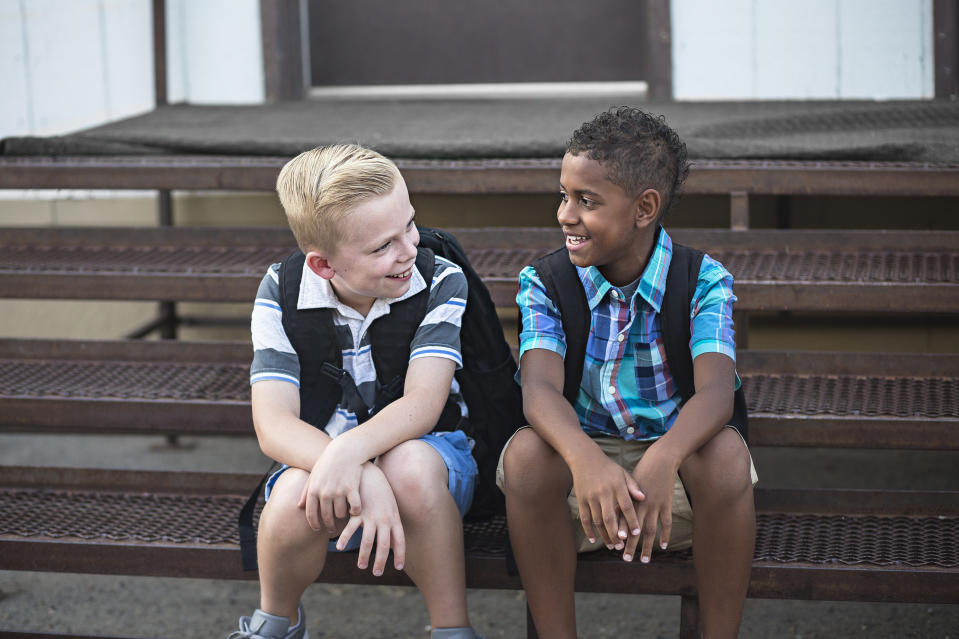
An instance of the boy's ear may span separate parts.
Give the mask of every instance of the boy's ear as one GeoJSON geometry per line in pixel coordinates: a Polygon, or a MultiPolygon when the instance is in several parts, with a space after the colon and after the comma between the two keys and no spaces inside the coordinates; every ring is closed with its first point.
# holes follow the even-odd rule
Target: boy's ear
{"type": "Polygon", "coordinates": [[[328,280],[332,279],[335,273],[334,269],[330,264],[328,258],[315,251],[309,251],[306,255],[306,263],[310,270],[319,276],[328,280]]]}
{"type": "Polygon", "coordinates": [[[656,189],[648,188],[637,197],[635,210],[637,227],[643,228],[655,222],[659,214],[661,203],[661,198],[659,193],[656,189]]]}

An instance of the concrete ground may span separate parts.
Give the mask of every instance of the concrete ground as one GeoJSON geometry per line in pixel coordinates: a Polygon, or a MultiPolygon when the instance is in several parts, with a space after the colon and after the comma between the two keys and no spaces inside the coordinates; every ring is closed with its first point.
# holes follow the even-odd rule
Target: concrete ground
{"type": "MultiPolygon", "coordinates": [[[[224,637],[235,628],[237,615],[250,613],[258,599],[256,582],[50,574],[0,571],[0,629],[145,637],[224,637]]],[[[179,448],[168,448],[161,439],[142,437],[0,435],[0,463],[120,468],[260,471],[268,466],[252,439],[198,438],[184,440],[179,448]]],[[[867,637],[885,639],[913,637],[944,639],[959,637],[959,605],[938,605],[747,600],[741,638],[867,637]]],[[[764,486],[823,486],[949,489],[959,488],[959,453],[822,451],[757,448],[753,453],[764,486]]],[[[398,587],[377,588],[314,584],[303,598],[312,637],[426,638],[427,614],[416,590],[398,587]]],[[[678,631],[679,599],[674,597],[579,594],[576,601],[581,638],[675,637],[678,631]]],[[[524,637],[525,603],[521,592],[476,590],[468,593],[472,623],[489,637],[524,637]]]]}

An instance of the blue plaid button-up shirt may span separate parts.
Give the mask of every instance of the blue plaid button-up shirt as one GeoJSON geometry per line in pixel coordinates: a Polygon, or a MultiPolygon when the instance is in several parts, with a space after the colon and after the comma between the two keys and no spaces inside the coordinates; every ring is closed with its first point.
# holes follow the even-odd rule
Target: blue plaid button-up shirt
{"type": "MultiPolygon", "coordinates": [[[[665,230],[661,230],[649,261],[631,298],[626,300],[621,289],[609,284],[596,267],[576,268],[585,291],[592,319],[586,347],[583,377],[575,407],[581,425],[586,432],[616,436],[631,440],[653,440],[664,434],[673,424],[679,412],[681,397],[665,360],[665,348],[660,327],[660,313],[667,273],[672,255],[672,242],[665,230]]],[[[735,300],[732,276],[721,264],[706,255],[703,260],[690,310],[691,350],[693,358],[708,351],[722,353],[736,361],[732,311],[735,300]]],[[[521,311],[520,358],[528,349],[543,348],[565,356],[566,342],[559,313],[532,266],[528,266],[520,273],[517,303],[521,311]]]]}

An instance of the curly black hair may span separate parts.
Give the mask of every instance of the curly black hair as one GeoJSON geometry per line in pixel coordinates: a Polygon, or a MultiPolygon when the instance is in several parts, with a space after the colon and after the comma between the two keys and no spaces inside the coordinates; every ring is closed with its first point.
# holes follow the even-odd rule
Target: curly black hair
{"type": "Polygon", "coordinates": [[[598,115],[578,128],[567,143],[567,152],[573,155],[585,154],[589,158],[604,165],[609,180],[624,190],[632,198],[648,188],[654,188],[660,193],[661,205],[657,221],[661,220],[678,198],[689,169],[686,146],[674,130],[668,126],[663,116],[654,116],[637,108],[623,106],[612,108],[598,115]]]}

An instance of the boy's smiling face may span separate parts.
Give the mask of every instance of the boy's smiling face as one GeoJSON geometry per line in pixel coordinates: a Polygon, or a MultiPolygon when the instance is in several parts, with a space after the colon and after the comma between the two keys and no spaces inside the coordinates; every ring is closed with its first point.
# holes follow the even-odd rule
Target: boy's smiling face
{"type": "Polygon", "coordinates": [[[327,256],[312,250],[307,256],[307,262],[317,274],[329,280],[340,301],[366,315],[376,298],[397,298],[406,293],[409,288],[416,257],[419,235],[414,223],[414,212],[404,180],[399,176],[391,193],[366,200],[355,206],[340,222],[345,225],[343,241],[327,256]]]}
{"type": "Polygon", "coordinates": [[[566,238],[566,246],[573,264],[581,267],[596,266],[608,282],[618,286],[628,284],[641,275],[653,246],[656,214],[659,208],[659,193],[653,189],[647,189],[635,197],[631,197],[619,186],[609,181],[606,170],[602,164],[584,155],[572,155],[568,153],[563,157],[560,181],[562,198],[556,215],[566,238]]]}

